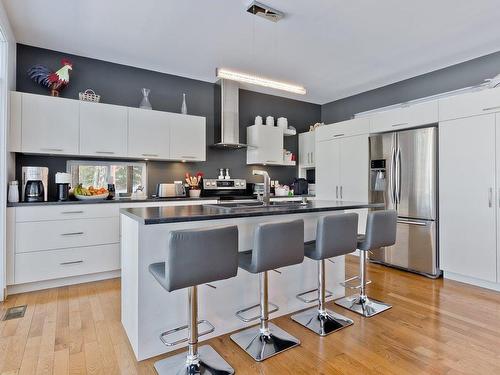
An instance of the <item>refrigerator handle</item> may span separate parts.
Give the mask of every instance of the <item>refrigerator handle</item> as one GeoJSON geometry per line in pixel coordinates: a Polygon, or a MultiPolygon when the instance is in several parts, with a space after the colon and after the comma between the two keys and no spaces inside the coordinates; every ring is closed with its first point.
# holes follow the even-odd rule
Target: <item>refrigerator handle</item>
{"type": "Polygon", "coordinates": [[[401,200],[401,151],[399,147],[398,147],[396,155],[396,190],[397,204],[400,204],[401,200]]]}
{"type": "Polygon", "coordinates": [[[389,177],[389,195],[391,199],[392,203],[396,204],[395,195],[395,180],[394,176],[395,170],[395,148],[393,148],[391,152],[390,170],[389,177]]]}

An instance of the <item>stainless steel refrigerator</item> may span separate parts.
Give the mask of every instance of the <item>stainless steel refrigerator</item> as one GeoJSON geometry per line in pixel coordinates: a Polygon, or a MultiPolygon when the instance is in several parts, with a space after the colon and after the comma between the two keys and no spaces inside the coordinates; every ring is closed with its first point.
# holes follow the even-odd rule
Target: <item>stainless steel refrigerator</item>
{"type": "Polygon", "coordinates": [[[440,276],[438,257],[438,205],[437,172],[437,157],[438,131],[437,127],[427,127],[371,136],[369,144],[370,150],[370,201],[375,202],[384,202],[387,208],[394,209],[398,211],[397,238],[395,246],[378,249],[369,255],[369,260],[423,274],[432,277],[440,276]]]}

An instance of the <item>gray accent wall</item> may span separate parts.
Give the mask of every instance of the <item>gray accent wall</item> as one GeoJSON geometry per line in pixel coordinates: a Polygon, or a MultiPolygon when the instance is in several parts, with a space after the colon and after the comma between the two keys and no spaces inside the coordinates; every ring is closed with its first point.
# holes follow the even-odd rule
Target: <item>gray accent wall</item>
{"type": "MultiPolygon", "coordinates": [[[[27,75],[28,69],[35,64],[42,64],[54,70],[59,70],[61,58],[68,58],[74,63],[69,85],[61,92],[61,97],[77,99],[80,91],[91,88],[101,96],[101,102],[112,104],[137,107],[142,99],[141,88],[151,88],[150,100],[154,109],[163,111],[180,112],[182,93],[186,93],[188,113],[206,117],[207,122],[207,161],[202,163],[156,162],[148,161],[148,192],[152,194],[158,182],[171,182],[182,178],[185,172],[193,172],[202,171],[208,177],[217,177],[218,168],[229,168],[233,177],[245,178],[250,182],[259,182],[260,178],[251,175],[251,170],[256,167],[246,166],[246,150],[219,150],[208,147],[214,143],[214,85],[211,83],[83,57],[45,49],[17,44],[17,91],[46,95],[49,91],[31,81],[27,75]]],[[[246,142],[246,127],[252,124],[256,115],[282,117],[287,117],[289,124],[297,128],[298,132],[306,131],[308,127],[321,120],[321,106],[314,104],[240,89],[239,109],[241,142],[246,142]]],[[[53,192],[53,177],[56,171],[65,171],[66,161],[74,158],[38,156],[32,155],[17,155],[16,162],[17,179],[20,179],[20,168],[27,165],[46,166],[50,168],[50,182],[49,189],[53,192]]],[[[295,167],[265,167],[269,172],[271,177],[283,183],[291,183],[298,172],[295,167]]],[[[285,148],[297,154],[298,146],[298,137],[285,137],[285,148]]]]}
{"type": "Polygon", "coordinates": [[[500,51],[488,55],[412,78],[349,97],[322,105],[322,121],[327,124],[350,119],[357,113],[400,103],[445,92],[479,84],[485,79],[493,77],[500,73],[500,51]]]}

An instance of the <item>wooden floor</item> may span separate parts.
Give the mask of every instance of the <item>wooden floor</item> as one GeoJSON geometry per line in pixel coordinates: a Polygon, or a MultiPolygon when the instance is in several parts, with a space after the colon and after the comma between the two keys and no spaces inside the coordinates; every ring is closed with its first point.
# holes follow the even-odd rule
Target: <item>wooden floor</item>
{"type": "MultiPolygon", "coordinates": [[[[302,345],[259,364],[254,362],[225,336],[207,341],[235,368],[237,374],[486,374],[500,374],[500,294],[450,281],[434,280],[375,265],[369,265],[369,274],[374,283],[369,288],[369,295],[394,305],[392,309],[369,319],[364,319],[330,303],[329,307],[354,319],[355,325],[324,338],[319,337],[291,321],[288,317],[277,318],[274,322],[302,341],[302,345]]],[[[5,304],[0,304],[2,316],[6,307],[27,304],[28,308],[25,318],[0,322],[0,374],[156,374],[152,366],[157,358],[137,363],[134,359],[132,352],[120,323],[120,281],[116,279],[11,296],[5,304]]],[[[347,263],[348,276],[356,273],[356,258],[350,257],[347,263]]]]}

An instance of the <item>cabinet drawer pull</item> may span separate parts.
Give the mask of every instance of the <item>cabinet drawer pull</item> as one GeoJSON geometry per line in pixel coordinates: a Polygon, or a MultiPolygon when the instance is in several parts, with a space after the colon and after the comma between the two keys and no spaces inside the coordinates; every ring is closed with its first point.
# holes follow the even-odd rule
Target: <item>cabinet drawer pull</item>
{"type": "Polygon", "coordinates": [[[57,148],[42,148],[39,150],[44,151],[48,151],[59,152],[63,152],[64,150],[65,149],[57,148]]]}
{"type": "Polygon", "coordinates": [[[181,159],[196,159],[196,157],[194,156],[181,156],[181,159]]]}
{"type": "Polygon", "coordinates": [[[277,163],[277,161],[273,160],[267,160],[266,163],[277,163]]]}
{"type": "Polygon", "coordinates": [[[85,212],[81,210],[79,211],[64,211],[60,213],[62,214],[81,214],[85,212]]]}
{"type": "Polygon", "coordinates": [[[76,261],[71,261],[65,262],[61,262],[60,265],[67,265],[76,264],[83,263],[83,260],[78,260],[76,261]]]}
{"type": "Polygon", "coordinates": [[[115,154],[115,152],[109,151],[95,151],[96,154],[105,154],[110,155],[115,154]]]}
{"type": "Polygon", "coordinates": [[[493,107],[483,108],[483,111],[488,111],[498,109],[500,109],[500,106],[495,106],[493,107]]]}
{"type": "Polygon", "coordinates": [[[82,235],[85,233],[83,232],[70,232],[68,233],[62,233],[61,236],[69,236],[82,235]]]}
{"type": "Polygon", "coordinates": [[[404,122],[404,123],[393,124],[392,127],[394,127],[403,126],[408,124],[408,122],[404,122]]]}
{"type": "Polygon", "coordinates": [[[156,154],[149,154],[143,153],[142,156],[149,157],[157,157],[160,155],[156,154]]]}
{"type": "Polygon", "coordinates": [[[336,134],[332,136],[334,137],[338,137],[346,135],[343,133],[339,134],[336,134]]]}

